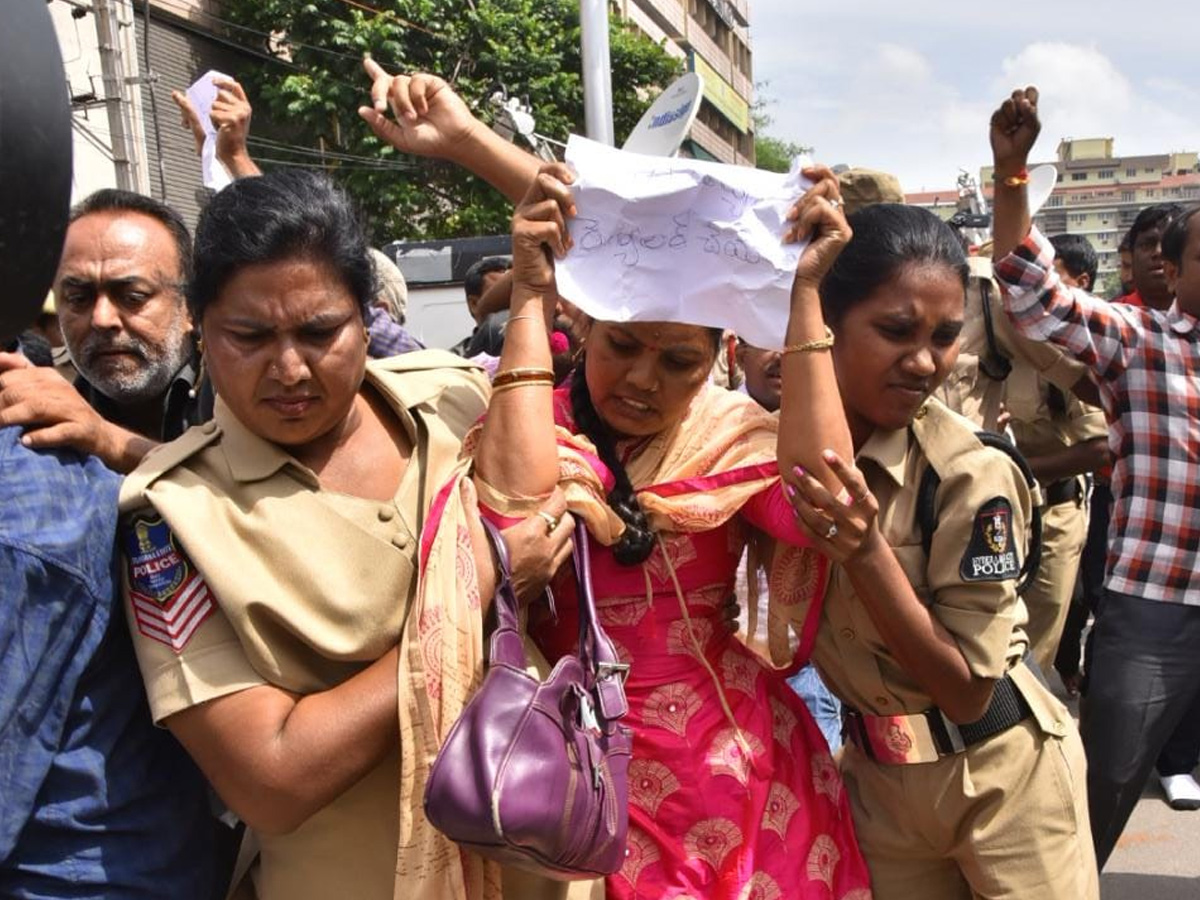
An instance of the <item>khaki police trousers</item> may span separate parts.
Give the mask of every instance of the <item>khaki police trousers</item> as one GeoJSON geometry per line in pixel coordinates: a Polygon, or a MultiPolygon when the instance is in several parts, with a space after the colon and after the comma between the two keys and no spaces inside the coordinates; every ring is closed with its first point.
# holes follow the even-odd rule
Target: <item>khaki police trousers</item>
{"type": "Polygon", "coordinates": [[[856,746],[847,745],[842,756],[842,767],[860,845],[870,870],[876,900],[1099,900],[1098,874],[1090,835],[1086,797],[1086,765],[1079,733],[1071,722],[1062,738],[1044,734],[1032,717],[958,754],[931,763],[887,766],[870,761],[856,746]]]}
{"type": "Polygon", "coordinates": [[[1043,673],[1050,672],[1055,657],[1078,574],[1083,545],[1087,535],[1087,510],[1081,501],[1072,500],[1044,508],[1042,516],[1042,554],[1038,572],[1029,587],[1022,595],[1029,617],[1026,629],[1031,654],[1043,673]]]}

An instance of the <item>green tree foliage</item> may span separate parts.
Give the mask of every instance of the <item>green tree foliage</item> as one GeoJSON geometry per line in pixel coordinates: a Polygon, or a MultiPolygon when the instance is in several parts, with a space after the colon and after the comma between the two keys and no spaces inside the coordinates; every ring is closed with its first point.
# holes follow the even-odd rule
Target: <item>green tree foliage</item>
{"type": "MultiPolygon", "coordinates": [[[[260,123],[269,122],[271,135],[308,148],[412,164],[411,170],[377,169],[353,159],[327,157],[324,164],[361,205],[376,243],[402,238],[430,238],[508,232],[512,207],[497,192],[450,164],[405,157],[377,140],[355,113],[367,100],[368,83],[359,60],[368,52],[390,71],[427,71],[444,76],[484,122],[491,120],[487,98],[503,84],[510,95],[528,98],[540,133],[562,141],[572,132],[583,133],[584,114],[578,2],[572,0],[321,0],[225,0],[225,16],[246,28],[278,35],[262,52],[287,58],[238,73],[256,106],[255,131],[265,133],[260,123]]],[[[615,134],[620,143],[658,92],[680,73],[680,66],[662,48],[613,15],[610,36],[615,134]]],[[[290,156],[273,149],[269,156],[310,163],[319,158],[290,156]]]]}

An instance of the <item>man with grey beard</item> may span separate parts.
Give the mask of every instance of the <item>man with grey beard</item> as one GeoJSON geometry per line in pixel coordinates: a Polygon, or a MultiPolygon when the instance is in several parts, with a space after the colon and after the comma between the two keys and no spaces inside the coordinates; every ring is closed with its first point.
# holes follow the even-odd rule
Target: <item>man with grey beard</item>
{"type": "Polygon", "coordinates": [[[157,200],[126,191],[105,189],[92,194],[73,209],[55,284],[59,320],[67,347],[79,375],[73,386],[52,369],[34,367],[15,354],[0,354],[0,424],[23,427],[22,443],[31,448],[68,447],[97,456],[115,471],[130,472],[152,447],[211,417],[212,393],[199,379],[199,359],[184,298],[191,265],[191,236],[177,212],[157,200]]]}

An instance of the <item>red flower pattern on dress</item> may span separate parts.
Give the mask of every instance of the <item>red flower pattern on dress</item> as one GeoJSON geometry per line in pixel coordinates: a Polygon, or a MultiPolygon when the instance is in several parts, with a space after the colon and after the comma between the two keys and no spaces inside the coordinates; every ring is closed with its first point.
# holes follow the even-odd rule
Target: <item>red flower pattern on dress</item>
{"type": "Polygon", "coordinates": [[[761,666],[748,656],[730,647],[721,657],[721,669],[725,684],[728,688],[740,691],[752,698],[757,698],[757,680],[761,666]]]}
{"type": "Polygon", "coordinates": [[[653,840],[638,828],[630,827],[628,834],[624,861],[619,873],[623,878],[636,888],[637,882],[643,870],[660,859],[660,853],[653,840]]]}
{"type": "Polygon", "coordinates": [[[652,817],[657,815],[660,806],[665,798],[679,789],[679,781],[668,766],[655,760],[636,759],[630,762],[628,773],[629,802],[645,811],[652,817]]]}
{"type": "Polygon", "coordinates": [[[702,659],[713,636],[714,628],[712,621],[708,619],[680,619],[670,623],[667,636],[667,652],[676,655],[688,655],[698,659],[702,659]]]}
{"type": "Polygon", "coordinates": [[[812,756],[813,785],[817,793],[827,796],[833,804],[838,804],[842,788],[842,782],[831,754],[819,752],[812,756]]]}
{"type": "Polygon", "coordinates": [[[815,840],[809,853],[806,864],[808,876],[811,880],[823,882],[832,889],[834,872],[841,855],[833,839],[828,835],[820,835],[815,840]]]}
{"type": "Polygon", "coordinates": [[[606,627],[633,627],[640,623],[650,608],[651,602],[645,594],[628,596],[602,596],[596,598],[597,614],[602,625],[606,627]]]}
{"type": "Polygon", "coordinates": [[[779,900],[782,896],[782,892],[775,880],[765,873],[761,872],[755,872],[744,886],[738,896],[738,900],[779,900]]]}
{"type": "Polygon", "coordinates": [[[703,859],[715,870],[719,872],[727,855],[742,843],[742,832],[734,822],[725,817],[716,817],[701,821],[692,827],[684,837],[684,848],[690,857],[703,859]]]}
{"type": "Polygon", "coordinates": [[[684,683],[672,683],[655,689],[647,698],[643,705],[642,716],[646,724],[668,730],[681,737],[685,737],[688,723],[701,707],[701,702],[698,694],[684,683]]]}
{"type": "Polygon", "coordinates": [[[707,611],[718,607],[731,595],[731,590],[725,582],[721,582],[688,591],[685,597],[689,607],[701,607],[707,611]]]}
{"type": "Polygon", "coordinates": [[[435,604],[423,608],[418,625],[421,657],[424,665],[426,687],[431,699],[440,701],[442,685],[442,621],[441,608],[435,604]]]}
{"type": "Polygon", "coordinates": [[[797,719],[795,714],[782,700],[772,697],[768,700],[772,709],[773,733],[776,741],[786,749],[790,749],[792,735],[797,725],[797,719]]]}
{"type": "Polygon", "coordinates": [[[479,610],[481,606],[479,585],[469,532],[464,525],[460,525],[457,531],[456,546],[456,557],[455,561],[457,582],[465,593],[469,607],[473,610],[479,610]]]}
{"type": "Polygon", "coordinates": [[[728,775],[744,786],[748,783],[754,757],[759,756],[765,751],[760,740],[751,733],[744,731],[739,732],[731,727],[720,730],[714,739],[707,756],[707,762],[714,775],[728,775]]]}
{"type": "Polygon", "coordinates": [[[781,550],[777,563],[772,567],[769,582],[772,601],[788,607],[812,600],[816,592],[820,578],[820,559],[814,550],[787,546],[781,550]]]}
{"type": "Polygon", "coordinates": [[[667,564],[668,559],[676,573],[682,568],[699,559],[692,537],[684,533],[676,533],[664,537],[661,545],[656,546],[653,552],[644,565],[654,580],[663,583],[671,583],[670,569],[667,564]],[[665,560],[663,554],[664,547],[667,555],[665,560]]]}
{"type": "Polygon", "coordinates": [[[794,815],[800,808],[800,804],[794,793],[785,785],[775,781],[769,789],[766,807],[763,814],[762,827],[773,831],[778,834],[781,840],[786,840],[787,829],[794,815]]]}

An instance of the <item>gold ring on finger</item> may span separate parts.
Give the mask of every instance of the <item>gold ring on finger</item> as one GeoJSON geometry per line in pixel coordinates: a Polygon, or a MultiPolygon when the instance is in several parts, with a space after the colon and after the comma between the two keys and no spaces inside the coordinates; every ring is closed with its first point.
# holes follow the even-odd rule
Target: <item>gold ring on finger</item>
{"type": "Polygon", "coordinates": [[[537,515],[545,521],[547,528],[547,535],[550,535],[557,527],[561,519],[545,511],[538,511],[537,515]]]}

